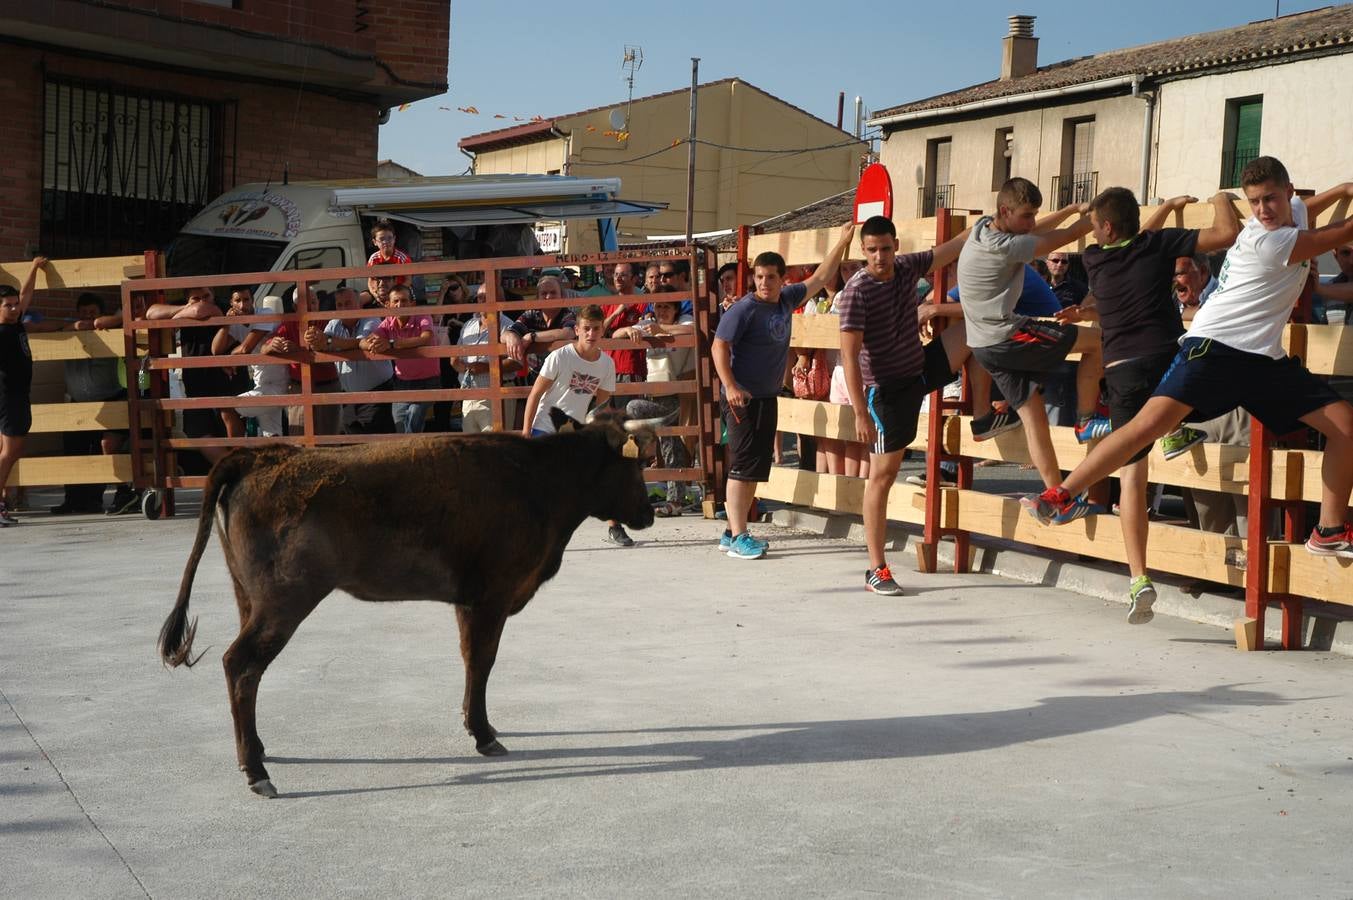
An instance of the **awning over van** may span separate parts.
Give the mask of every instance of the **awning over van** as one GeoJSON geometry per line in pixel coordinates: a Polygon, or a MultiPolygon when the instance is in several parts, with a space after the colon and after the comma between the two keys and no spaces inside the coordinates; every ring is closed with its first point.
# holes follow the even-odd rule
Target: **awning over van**
{"type": "Polygon", "coordinates": [[[427,227],[527,223],[543,219],[608,218],[646,216],[667,208],[667,204],[624,200],[617,197],[621,183],[619,178],[591,179],[552,175],[510,175],[428,179],[370,187],[336,188],[333,193],[334,207],[355,207],[367,215],[381,215],[427,227]]]}

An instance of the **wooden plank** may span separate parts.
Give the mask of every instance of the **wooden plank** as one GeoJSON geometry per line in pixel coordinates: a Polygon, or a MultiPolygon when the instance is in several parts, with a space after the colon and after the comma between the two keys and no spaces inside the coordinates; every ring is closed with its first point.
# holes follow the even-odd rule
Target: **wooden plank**
{"type": "Polygon", "coordinates": [[[127,430],[130,424],[127,400],[115,401],[48,404],[33,405],[33,422],[31,433],[54,433],[76,431],[127,430]]]}
{"type": "Polygon", "coordinates": [[[1292,334],[1295,329],[1305,329],[1306,349],[1303,359],[1304,364],[1315,374],[1326,375],[1353,376],[1353,328],[1341,325],[1288,325],[1284,332],[1283,344],[1290,354],[1292,334]]]}
{"type": "MultiPolygon", "coordinates": [[[[769,251],[779,253],[789,265],[811,265],[821,262],[839,238],[841,222],[830,227],[750,236],[748,242],[748,264],[760,253],[769,251]]],[[[901,253],[909,253],[929,249],[934,246],[936,231],[936,219],[928,218],[895,221],[901,253]]],[[[853,240],[848,257],[859,260],[863,259],[858,240],[853,240]]]]}
{"type": "Polygon", "coordinates": [[[790,347],[838,350],[840,346],[840,320],[838,315],[828,314],[799,315],[792,316],[790,347]]]}
{"type": "Polygon", "coordinates": [[[1270,569],[1269,590],[1276,593],[1286,593],[1344,605],[1353,605],[1353,559],[1317,556],[1307,551],[1302,544],[1270,543],[1270,569]]]}
{"type": "MultiPolygon", "coordinates": [[[[1126,558],[1119,521],[1112,515],[1091,516],[1062,526],[1042,526],[1024,511],[1017,500],[994,494],[947,489],[958,496],[958,527],[976,534],[992,536],[1065,552],[1083,554],[1100,559],[1125,562],[1126,558]]],[[[1239,586],[1244,584],[1244,542],[1241,538],[1214,534],[1182,527],[1151,523],[1149,527],[1147,563],[1150,569],[1239,586]]]]}
{"type": "MultiPolygon", "coordinates": [[[[778,402],[777,430],[784,433],[804,434],[816,437],[856,442],[854,409],[847,405],[793,398],[780,398],[778,402]]],[[[925,450],[927,446],[929,413],[922,413],[918,418],[917,434],[907,449],[925,450]]]]}
{"type": "Polygon", "coordinates": [[[20,459],[11,473],[9,481],[10,486],[40,486],[74,484],[103,484],[129,482],[132,478],[132,467],[130,455],[125,454],[59,457],[36,457],[20,459]]]}
{"type": "Polygon", "coordinates": [[[29,334],[30,349],[35,362],[57,360],[122,357],[125,349],[123,329],[109,329],[97,331],[71,331],[29,334]]]}
{"type": "MultiPolygon", "coordinates": [[[[815,473],[787,467],[773,467],[769,481],[756,489],[759,498],[853,515],[862,515],[865,479],[815,473]]],[[[924,524],[923,489],[903,483],[893,485],[887,508],[887,518],[891,521],[919,524],[924,524]]]]}
{"type": "MultiPolygon", "coordinates": [[[[36,282],[36,289],[76,289],[117,286],[127,279],[144,277],[144,255],[129,255],[125,256],[51,260],[39,273],[36,282]]],[[[19,288],[31,269],[31,261],[0,263],[0,282],[19,288]]]]}

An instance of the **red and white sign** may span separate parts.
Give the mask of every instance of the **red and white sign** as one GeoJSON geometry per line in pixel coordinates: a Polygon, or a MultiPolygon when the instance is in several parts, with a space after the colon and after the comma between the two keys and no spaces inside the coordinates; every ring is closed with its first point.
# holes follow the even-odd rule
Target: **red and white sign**
{"type": "Polygon", "coordinates": [[[854,223],[861,224],[871,217],[880,216],[891,219],[893,208],[893,194],[891,180],[886,168],[881,163],[875,163],[868,166],[862,174],[856,191],[854,223]]]}

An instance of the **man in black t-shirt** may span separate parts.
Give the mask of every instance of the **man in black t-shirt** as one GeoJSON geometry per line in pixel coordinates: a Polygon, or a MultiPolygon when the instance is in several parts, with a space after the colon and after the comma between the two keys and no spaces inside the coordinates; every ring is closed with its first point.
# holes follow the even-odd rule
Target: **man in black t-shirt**
{"type": "MultiPolygon", "coordinates": [[[[183,305],[169,304],[155,304],[146,311],[146,319],[198,320],[224,316],[223,312],[215,302],[212,290],[208,287],[188,288],[186,301],[183,305]]],[[[222,367],[182,368],[184,391],[187,397],[231,396],[239,392],[222,367]]],[[[221,437],[227,436],[225,426],[218,409],[192,409],[183,412],[183,431],[188,438],[221,437]]],[[[179,328],[179,342],[182,357],[213,356],[211,346],[218,329],[215,325],[179,328]]],[[[210,465],[229,452],[223,447],[204,448],[199,449],[210,465]]]]}
{"type": "Polygon", "coordinates": [[[0,285],[0,528],[18,523],[9,510],[5,493],[9,476],[20,458],[32,423],[31,405],[32,353],[22,319],[32,303],[37,273],[47,262],[46,257],[34,257],[29,273],[19,291],[8,285],[0,285]]]}
{"type": "MultiPolygon", "coordinates": [[[[1103,337],[1104,377],[1113,428],[1125,426],[1141,409],[1165,375],[1178,350],[1178,340],[1185,330],[1171,289],[1176,258],[1230,247],[1241,229],[1229,193],[1213,196],[1214,216],[1212,227],[1201,231],[1161,227],[1170,213],[1197,199],[1185,196],[1172,198],[1157,208],[1139,230],[1139,207],[1130,189],[1114,187],[1103,191],[1090,205],[1092,233],[1099,243],[1086,249],[1082,259],[1090,279],[1091,303],[1065,308],[1057,317],[1064,322],[1098,319],[1103,337]]],[[[1156,593],[1146,570],[1148,445],[1120,470],[1121,487],[1120,516],[1130,574],[1128,623],[1141,625],[1151,620],[1156,593]]]]}

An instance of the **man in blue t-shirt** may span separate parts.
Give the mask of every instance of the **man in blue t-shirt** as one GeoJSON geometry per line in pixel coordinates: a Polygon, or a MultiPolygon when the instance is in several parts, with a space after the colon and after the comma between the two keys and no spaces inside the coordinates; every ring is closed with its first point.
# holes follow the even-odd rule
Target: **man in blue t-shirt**
{"type": "Polygon", "coordinates": [[[722,386],[721,409],[728,436],[730,459],[725,505],[729,527],[719,543],[733,558],[756,559],[765,554],[767,544],[752,538],[747,529],[748,511],[758,483],[768,481],[777,422],[778,397],[786,372],[793,311],[832,282],[853,234],[854,224],[846,224],[837,243],[806,282],[785,286],[785,261],[777,252],[762,252],[753,261],[755,290],[739,299],[721,317],[713,343],[712,358],[722,386]]]}

